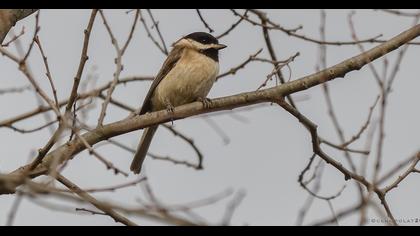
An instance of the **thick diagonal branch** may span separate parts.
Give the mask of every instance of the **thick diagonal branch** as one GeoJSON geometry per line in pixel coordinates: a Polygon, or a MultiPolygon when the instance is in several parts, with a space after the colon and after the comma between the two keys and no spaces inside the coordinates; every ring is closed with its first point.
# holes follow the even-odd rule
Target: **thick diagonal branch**
{"type": "MultiPolygon", "coordinates": [[[[243,93],[230,96],[213,99],[209,107],[205,108],[201,102],[196,102],[177,107],[170,113],[164,110],[128,118],[97,128],[82,135],[85,140],[92,146],[97,143],[110,138],[150,126],[166,122],[171,120],[175,120],[206,113],[237,108],[265,102],[276,102],[288,95],[294,93],[316,86],[339,77],[343,77],[349,72],[360,69],[365,65],[405,44],[420,35],[420,25],[417,25],[400,34],[388,41],[365,52],[319,72],[284,84],[267,89],[243,93]]],[[[44,158],[42,163],[31,173],[30,177],[35,177],[46,173],[53,160],[56,162],[61,163],[86,149],[86,145],[81,142],[79,138],[61,146],[51,152],[44,158]]],[[[0,177],[0,194],[14,192],[10,188],[5,190],[2,179],[0,177]]],[[[9,175],[20,175],[27,167],[25,166],[14,171],[9,175]]],[[[355,176],[350,176],[361,182],[367,181],[355,176]]],[[[338,164],[336,167],[343,170],[338,164]]]]}

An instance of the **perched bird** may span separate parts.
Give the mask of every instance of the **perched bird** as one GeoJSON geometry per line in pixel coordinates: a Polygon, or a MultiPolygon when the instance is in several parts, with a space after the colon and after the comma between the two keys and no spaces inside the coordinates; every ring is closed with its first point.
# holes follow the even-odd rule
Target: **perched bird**
{"type": "MultiPolygon", "coordinates": [[[[169,54],[158,74],[154,80],[146,96],[140,111],[139,115],[149,112],[167,109],[172,112],[174,107],[178,106],[196,101],[208,102],[206,97],[215,81],[219,71],[218,51],[226,47],[226,45],[220,44],[216,38],[209,34],[204,32],[194,32],[180,39],[172,44],[173,48],[169,54]]],[[[130,169],[136,174],[140,173],[142,165],[153,137],[158,127],[159,126],[153,126],[145,128],[134,157],[130,169]]]]}

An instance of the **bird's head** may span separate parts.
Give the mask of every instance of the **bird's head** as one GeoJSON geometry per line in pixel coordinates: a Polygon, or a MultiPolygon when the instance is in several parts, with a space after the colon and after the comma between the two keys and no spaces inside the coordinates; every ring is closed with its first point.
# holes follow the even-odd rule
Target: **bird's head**
{"type": "Polygon", "coordinates": [[[219,44],[218,39],[213,36],[210,34],[203,32],[195,32],[185,36],[173,44],[174,47],[184,47],[199,51],[214,50],[220,50],[228,46],[221,44],[219,44]]]}

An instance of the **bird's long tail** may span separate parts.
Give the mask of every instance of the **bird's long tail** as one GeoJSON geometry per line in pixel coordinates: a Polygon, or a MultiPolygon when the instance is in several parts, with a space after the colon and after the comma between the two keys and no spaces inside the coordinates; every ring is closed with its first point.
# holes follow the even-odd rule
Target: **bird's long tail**
{"type": "Polygon", "coordinates": [[[132,171],[136,174],[140,173],[143,162],[146,156],[153,137],[158,127],[159,126],[153,126],[145,129],[142,136],[131,164],[130,169],[132,171]]]}

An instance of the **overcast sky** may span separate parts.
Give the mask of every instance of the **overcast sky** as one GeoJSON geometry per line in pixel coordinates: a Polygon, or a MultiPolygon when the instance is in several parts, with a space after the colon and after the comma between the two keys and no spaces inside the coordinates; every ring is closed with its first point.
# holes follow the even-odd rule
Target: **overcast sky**
{"type": "MultiPolygon", "coordinates": [[[[161,202],[168,204],[180,204],[203,198],[231,189],[236,193],[213,205],[194,210],[212,224],[220,223],[226,206],[235,194],[245,191],[245,197],[235,212],[231,223],[235,225],[294,225],[300,209],[309,194],[298,185],[297,179],[312,153],[309,133],[292,116],[277,106],[266,104],[253,109],[234,111],[209,118],[222,128],[229,140],[224,140],[204,118],[190,118],[173,122],[175,127],[193,139],[204,155],[204,171],[147,158],[144,167],[154,192],[161,202]]],[[[395,81],[389,100],[382,173],[419,150],[420,117],[418,89],[420,85],[419,71],[420,47],[412,45],[407,52],[395,81]]],[[[59,99],[68,98],[79,61],[84,31],[90,15],[90,10],[41,10],[39,36],[48,59],[59,99]]],[[[347,139],[356,133],[366,119],[368,111],[379,91],[371,72],[367,67],[350,73],[344,78],[329,82],[333,103],[347,139]]],[[[49,129],[24,135],[2,127],[0,131],[0,173],[7,173],[26,163],[35,150],[45,145],[50,135],[49,129]]],[[[15,219],[15,225],[116,225],[110,217],[54,211],[40,206],[25,197],[15,219]]],[[[139,24],[123,61],[124,67],[121,77],[142,75],[153,76],[158,72],[165,57],[147,36],[144,26],[139,24]]],[[[220,54],[220,71],[224,72],[263,48],[262,56],[268,57],[260,28],[244,22],[231,34],[221,39],[221,43],[228,45],[220,54]]],[[[113,80],[115,51],[101,19],[98,14],[93,28],[83,81],[89,73],[98,76],[98,86],[113,80]]],[[[280,32],[272,32],[272,41],[280,61],[298,52],[301,53],[291,65],[291,80],[313,73],[318,59],[318,45],[288,36],[280,32]]],[[[127,182],[125,177],[115,175],[84,151],[70,162],[63,175],[83,187],[98,187],[127,182]]],[[[368,38],[383,34],[384,39],[389,39],[412,26],[413,18],[397,17],[384,12],[358,9],[354,19],[360,38],[368,38]]],[[[217,82],[209,94],[210,99],[255,90],[272,70],[271,65],[253,62],[244,69],[217,82]]],[[[152,10],[168,45],[186,34],[196,31],[206,31],[194,9],[184,10],[152,10]]],[[[294,95],[300,111],[317,124],[320,135],[337,143],[337,136],[328,115],[321,85],[294,95]]],[[[419,206],[418,176],[412,175],[387,197],[392,211],[397,219],[419,218],[419,206]]],[[[268,17],[288,29],[303,25],[302,34],[319,39],[320,10],[268,10],[268,17]]],[[[353,181],[345,181],[343,175],[326,164],[320,194],[326,196],[332,195],[346,185],[341,197],[331,201],[335,211],[357,204],[359,197],[353,181]]],[[[197,161],[192,148],[162,127],[157,132],[150,148],[151,152],[193,162],[197,161]]],[[[38,105],[33,92],[27,91],[19,94],[7,94],[0,97],[0,120],[5,119],[32,109],[38,105]]],[[[329,41],[351,40],[347,17],[350,10],[327,10],[326,36],[329,41]]],[[[117,87],[113,97],[136,107],[140,107],[150,82],[141,82],[117,87]]],[[[18,70],[15,63],[4,57],[0,57],[1,84],[0,89],[27,85],[28,81],[18,70]]],[[[134,14],[125,15],[125,10],[105,10],[105,14],[120,44],[125,40],[134,14]]],[[[203,14],[218,36],[237,19],[229,10],[203,10],[203,14]]],[[[141,185],[109,193],[94,194],[101,199],[135,205],[138,198],[144,199],[141,185]]],[[[102,145],[96,150],[121,169],[128,171],[133,154],[110,145],[102,145]]],[[[357,46],[328,46],[327,67],[360,53],[357,46]]],[[[29,64],[39,83],[50,92],[39,52],[35,47],[29,59],[29,64]]],[[[316,200],[307,214],[304,225],[332,215],[327,202],[316,200]]],[[[33,14],[13,27],[16,34],[24,27],[26,32],[21,41],[26,49],[32,36],[35,19],[33,14]]],[[[0,195],[0,224],[5,224],[15,196],[0,195]]],[[[110,105],[104,122],[113,122],[125,117],[129,113],[110,105]]],[[[135,148],[142,131],[136,131],[115,139],[135,148]]],[[[45,122],[42,115],[15,124],[23,128],[37,127],[45,122]]],[[[339,220],[340,225],[358,224],[358,214],[339,220]]],[[[338,162],[346,163],[342,153],[325,148],[338,162]]],[[[41,200],[74,208],[75,205],[41,196],[41,200]]],[[[155,226],[156,222],[130,216],[137,224],[155,226]]],[[[98,121],[99,109],[89,112],[90,125],[98,121]]],[[[364,149],[366,135],[351,147],[364,149]]],[[[386,56],[392,66],[398,52],[386,56]]],[[[358,167],[363,157],[359,155],[353,155],[358,167]]],[[[383,60],[373,63],[382,72],[383,60]]],[[[369,218],[377,217],[374,211],[368,210],[369,218]]],[[[373,121],[379,116],[376,108],[373,121]]],[[[284,68],[283,73],[288,76],[289,71],[284,68]]],[[[375,45],[365,44],[367,49],[375,45]]],[[[130,174],[131,181],[137,177],[130,174]]],[[[9,50],[16,52],[12,45],[9,50]]],[[[273,81],[268,86],[276,85],[273,81]]]]}

